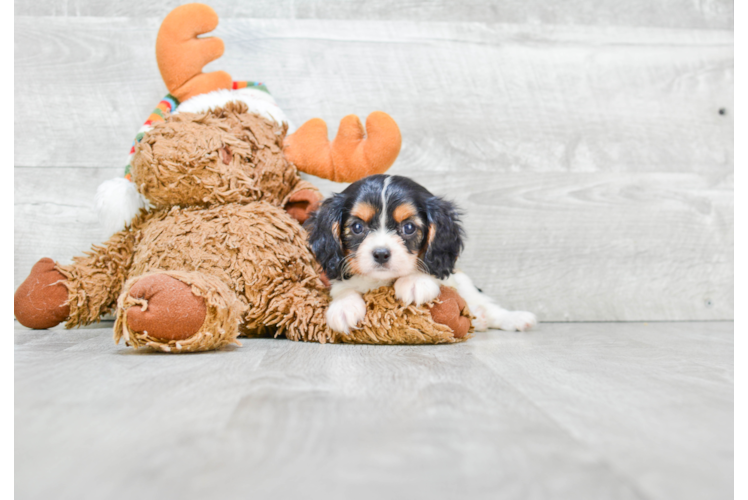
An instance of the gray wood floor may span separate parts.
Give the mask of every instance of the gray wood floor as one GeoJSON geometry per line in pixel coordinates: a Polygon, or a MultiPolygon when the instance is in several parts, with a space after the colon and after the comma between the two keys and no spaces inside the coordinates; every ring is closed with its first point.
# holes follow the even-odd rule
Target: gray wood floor
{"type": "Polygon", "coordinates": [[[489,331],[461,345],[408,347],[303,344],[280,340],[243,340],[243,347],[202,354],[177,356],[138,352],[113,344],[110,324],[78,330],[31,331],[15,324],[15,492],[18,499],[319,498],[420,498],[719,499],[732,497],[733,463],[733,324],[729,322],[688,323],[547,323],[526,334],[489,331]]]}

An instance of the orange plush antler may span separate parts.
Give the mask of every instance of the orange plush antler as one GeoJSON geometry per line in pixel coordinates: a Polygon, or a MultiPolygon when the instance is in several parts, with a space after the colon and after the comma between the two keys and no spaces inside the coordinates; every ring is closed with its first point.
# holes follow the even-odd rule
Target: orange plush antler
{"type": "Polygon", "coordinates": [[[218,16],[212,8],[204,4],[192,3],[175,8],[165,18],[159,30],[156,43],[156,56],[160,72],[169,92],[181,102],[194,96],[215,90],[232,88],[232,78],[228,73],[221,71],[202,73],[202,67],[223,55],[224,47],[221,39],[212,37],[198,38],[198,35],[210,32],[218,26],[218,16]]]}
{"type": "Polygon", "coordinates": [[[378,111],[370,114],[366,121],[366,132],[357,116],[349,115],[341,120],[337,136],[332,143],[329,141],[327,127],[324,121],[318,118],[307,121],[294,133],[285,139],[284,150],[286,158],[293,163],[301,171],[338,182],[354,182],[366,176],[385,172],[395,161],[401,148],[401,136],[398,126],[390,116],[383,112],[378,111]]]}

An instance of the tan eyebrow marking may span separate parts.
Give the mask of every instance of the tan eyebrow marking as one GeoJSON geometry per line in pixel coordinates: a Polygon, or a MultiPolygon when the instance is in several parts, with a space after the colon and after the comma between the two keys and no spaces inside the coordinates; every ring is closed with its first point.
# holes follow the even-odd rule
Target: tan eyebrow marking
{"type": "Polygon", "coordinates": [[[405,220],[416,215],[417,211],[415,207],[410,203],[403,203],[395,208],[393,215],[394,218],[397,223],[400,223],[405,220]]]}
{"type": "Polygon", "coordinates": [[[351,215],[352,215],[366,222],[369,223],[376,213],[376,208],[370,204],[365,202],[360,202],[355,205],[351,211],[351,215]]]}

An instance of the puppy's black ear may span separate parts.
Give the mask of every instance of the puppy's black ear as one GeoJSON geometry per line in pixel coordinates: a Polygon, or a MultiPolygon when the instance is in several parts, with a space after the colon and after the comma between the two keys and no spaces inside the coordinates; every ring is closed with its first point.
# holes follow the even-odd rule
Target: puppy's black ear
{"type": "Polygon", "coordinates": [[[309,236],[308,240],[311,248],[317,260],[330,280],[340,279],[344,260],[344,252],[341,237],[342,222],[346,200],[346,196],[342,194],[336,194],[332,197],[327,199],[322,203],[317,211],[313,212],[304,224],[309,236]]]}
{"type": "Polygon", "coordinates": [[[426,200],[426,210],[429,225],[425,243],[425,249],[422,259],[432,275],[439,279],[444,279],[454,272],[454,266],[464,246],[464,231],[461,225],[460,214],[455,205],[450,202],[437,197],[432,197],[426,200]]]}

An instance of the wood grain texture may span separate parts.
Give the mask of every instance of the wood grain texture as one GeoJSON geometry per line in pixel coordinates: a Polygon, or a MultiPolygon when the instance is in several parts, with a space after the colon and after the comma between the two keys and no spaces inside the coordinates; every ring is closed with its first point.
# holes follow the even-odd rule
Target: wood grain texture
{"type": "MultiPolygon", "coordinates": [[[[544,321],[731,319],[733,315],[733,176],[655,173],[651,174],[578,173],[497,173],[449,174],[418,174],[413,177],[437,194],[453,199],[464,210],[468,244],[458,265],[472,277],[476,284],[506,307],[533,311],[544,321]]],[[[120,174],[118,169],[63,169],[64,177],[46,176],[47,168],[17,168],[15,174],[15,288],[24,280],[33,264],[42,256],[64,261],[108,237],[99,230],[91,197],[100,181],[120,174]]],[[[325,195],[340,190],[342,185],[318,181],[325,195]]]]}
{"type": "Polygon", "coordinates": [[[733,480],[733,323],[609,324],[543,324],[531,334],[492,332],[477,335],[465,344],[446,346],[371,346],[303,344],[271,339],[243,340],[243,346],[218,352],[179,356],[135,352],[113,344],[110,324],[98,329],[31,331],[15,325],[15,495],[19,499],[279,498],[369,499],[392,498],[614,499],[680,500],[730,498],[733,480]]]}
{"type": "MultiPolygon", "coordinates": [[[[333,134],[341,117],[353,112],[363,117],[379,108],[391,113],[400,126],[405,140],[398,166],[409,174],[428,172],[732,172],[733,38],[730,31],[682,30],[379,21],[284,20],[228,19],[214,33],[224,39],[227,49],[222,59],[207,68],[228,70],[236,79],[263,79],[296,126],[317,115],[327,121],[333,134]]],[[[122,167],[134,133],[165,92],[152,55],[158,19],[64,18],[16,18],[15,43],[15,162],[16,166],[85,167],[122,167]]]]}
{"type": "MultiPolygon", "coordinates": [[[[379,0],[375,2],[336,0],[256,0],[250,1],[212,0],[206,2],[216,10],[221,18],[340,19],[412,20],[457,22],[461,21],[568,25],[623,26],[714,29],[733,29],[733,2],[726,0],[712,0],[697,2],[682,0],[638,0],[623,2],[614,0],[549,2],[542,0],[505,0],[501,1],[471,0],[379,0]]],[[[173,8],[188,1],[167,0],[155,1],[135,0],[127,2],[103,2],[95,0],[15,0],[15,15],[34,16],[84,16],[141,18],[146,17],[163,18],[173,8]]]]}

